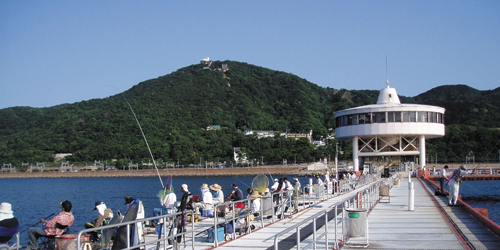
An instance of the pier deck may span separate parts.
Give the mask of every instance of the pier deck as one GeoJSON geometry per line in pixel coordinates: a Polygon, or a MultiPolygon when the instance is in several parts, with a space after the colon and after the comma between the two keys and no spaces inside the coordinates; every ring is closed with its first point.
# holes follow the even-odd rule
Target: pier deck
{"type": "MultiPolygon", "coordinates": [[[[390,192],[391,198],[390,203],[378,203],[368,216],[368,226],[369,246],[363,249],[500,249],[500,238],[490,231],[460,207],[447,207],[447,197],[435,196],[433,188],[420,180],[413,177],[415,199],[413,212],[408,210],[408,198],[409,194],[408,185],[408,179],[403,179],[398,186],[394,186],[390,192]]],[[[318,206],[291,219],[285,219],[277,223],[243,236],[237,239],[227,242],[223,242],[217,249],[274,249],[274,235],[318,212],[321,207],[327,207],[335,203],[343,197],[339,196],[323,202],[318,206]]],[[[296,247],[295,243],[296,235],[293,233],[283,236],[279,249],[288,249],[296,247]]],[[[333,242],[334,236],[334,222],[329,222],[329,239],[333,242]]],[[[345,249],[352,248],[357,239],[352,238],[347,241],[348,244],[341,248],[345,249]]],[[[302,242],[304,246],[309,242],[312,236],[310,236],[302,242]]],[[[316,249],[325,249],[325,245],[317,245],[316,249]]],[[[335,249],[331,242],[327,249],[335,249]]],[[[340,237],[340,223],[337,229],[340,237]]]]}
{"type": "Polygon", "coordinates": [[[378,203],[369,216],[369,245],[366,249],[500,249],[500,238],[490,231],[460,207],[449,207],[447,197],[435,196],[433,188],[420,180],[413,178],[415,198],[414,211],[408,211],[408,179],[404,179],[399,187],[395,186],[391,190],[391,203],[378,203]]]}
{"type": "MultiPolygon", "coordinates": [[[[340,244],[340,249],[359,249],[361,244],[368,242],[368,246],[360,249],[500,249],[500,238],[485,227],[461,207],[447,207],[447,197],[434,196],[434,187],[428,182],[423,181],[419,178],[411,178],[414,185],[414,211],[408,211],[409,184],[408,178],[403,178],[397,186],[393,186],[390,192],[390,203],[379,203],[368,213],[368,238],[351,238],[342,243],[342,215],[338,218],[336,232],[334,219],[328,222],[328,237],[329,245],[325,246],[324,239],[319,241],[315,248],[311,247],[308,249],[336,249],[335,236],[340,244]]],[[[340,206],[337,212],[341,215],[342,208],[339,203],[355,193],[347,193],[324,201],[304,211],[294,214],[292,218],[285,218],[263,228],[258,228],[251,233],[242,235],[232,240],[220,242],[217,248],[206,239],[207,234],[200,231],[195,240],[194,249],[270,249],[274,249],[274,240],[276,235],[291,227],[310,219],[311,216],[336,204],[340,206]]],[[[295,230],[280,236],[278,249],[297,249],[296,241],[297,237],[295,230]]],[[[312,242],[312,222],[307,221],[305,226],[300,228],[301,248],[312,242]]],[[[213,225],[213,219],[209,218],[198,223],[199,228],[207,228],[213,225]]],[[[325,232],[324,222],[317,221],[317,234],[325,232]]],[[[181,244],[186,249],[191,249],[191,241],[187,240],[181,244]]],[[[363,186],[354,191],[358,192],[365,190],[369,186],[363,186]]],[[[147,247],[148,250],[156,249],[156,247],[147,247]]]]}

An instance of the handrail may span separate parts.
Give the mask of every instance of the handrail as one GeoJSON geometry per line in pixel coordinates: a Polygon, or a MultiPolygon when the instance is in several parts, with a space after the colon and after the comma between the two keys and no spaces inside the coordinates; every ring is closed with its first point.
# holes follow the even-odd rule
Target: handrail
{"type": "MultiPolygon", "coordinates": [[[[346,197],[327,208],[309,217],[303,221],[291,227],[286,229],[275,235],[274,244],[274,249],[278,249],[279,237],[294,230],[297,232],[297,249],[301,249],[300,242],[300,228],[306,224],[313,223],[313,239],[308,245],[303,247],[302,249],[306,249],[312,246],[315,250],[317,244],[323,237],[325,238],[324,242],[327,249],[329,248],[330,240],[328,237],[329,228],[328,224],[332,220],[335,228],[334,250],[339,248],[339,240],[337,236],[337,229],[339,222],[338,206],[343,205],[342,214],[340,220],[342,224],[342,241],[346,241],[347,237],[344,220],[344,211],[346,207],[365,208],[369,211],[377,204],[379,195],[379,187],[381,184],[386,182],[393,183],[392,178],[388,179],[381,179],[371,183],[373,184],[362,191],[346,197]],[[321,216],[325,216],[324,232],[318,235],[316,227],[316,223],[320,218],[321,216]],[[328,222],[328,214],[334,210],[334,217],[328,222]]],[[[365,185],[374,179],[369,177],[365,182],[360,182],[365,185]]],[[[347,186],[353,184],[347,180],[347,186]]],[[[347,187],[349,190],[351,187],[347,187]]]]}
{"type": "MultiPolygon", "coordinates": [[[[363,178],[355,179],[345,179],[331,185],[324,184],[323,188],[317,184],[309,186],[311,193],[306,192],[306,186],[302,187],[299,197],[294,197],[291,191],[283,191],[274,193],[269,197],[265,196],[261,197],[260,211],[254,211],[260,214],[254,220],[259,222],[262,228],[268,225],[273,224],[279,221],[275,211],[280,211],[279,218],[283,219],[286,214],[292,214],[295,212],[300,212],[315,206],[322,201],[350,192],[373,181],[369,176],[363,176],[363,178]],[[285,212],[287,206],[291,208],[285,212]],[[267,202],[265,207],[264,202],[267,202]]],[[[186,231],[172,236],[168,236],[168,228],[167,223],[163,223],[161,231],[165,233],[154,240],[149,240],[133,246],[130,245],[131,226],[148,221],[155,220],[166,221],[182,214],[181,212],[168,214],[109,225],[88,229],[81,230],[77,236],[77,249],[81,250],[81,238],[82,234],[98,230],[111,230],[123,226],[127,227],[127,249],[138,248],[157,243],[162,242],[167,246],[169,240],[185,235],[186,239],[191,238],[191,248],[194,249],[195,237],[195,229],[194,216],[191,216],[191,224],[186,231]]],[[[214,237],[213,247],[219,246],[216,227],[233,221],[233,226],[236,226],[236,220],[245,219],[252,213],[248,212],[236,214],[236,204],[241,203],[245,204],[245,211],[251,208],[251,204],[257,198],[249,198],[244,200],[227,202],[221,204],[217,204],[212,207],[214,219],[213,227],[214,237]],[[226,206],[232,208],[232,212],[222,218],[218,216],[217,209],[225,210],[226,206]]],[[[376,203],[363,197],[363,207],[376,203]]],[[[327,236],[320,235],[316,235],[318,240],[325,238],[329,241],[327,236]]],[[[232,237],[236,238],[236,228],[233,229],[232,237]]],[[[358,202],[353,201],[349,201],[349,204],[358,204],[358,202]]],[[[351,195],[347,198],[357,198],[357,195],[351,195]]],[[[187,210],[186,213],[195,213],[191,210],[187,210]]],[[[200,232],[199,225],[196,232],[200,232]]],[[[204,223],[204,227],[210,228],[204,223]]],[[[253,231],[249,227],[248,232],[253,231]]],[[[337,230],[337,224],[334,229],[337,230]]],[[[338,243],[337,239],[334,240],[338,243]]]]}
{"type": "Polygon", "coordinates": [[[0,244],[0,249],[14,250],[14,249],[18,250],[22,248],[20,245],[20,236],[19,238],[20,233],[18,231],[13,237],[15,236],[17,242],[12,245],[11,246],[7,244],[0,244]]]}
{"type": "MultiPolygon", "coordinates": [[[[165,220],[174,216],[178,216],[182,214],[182,212],[178,212],[173,214],[162,215],[154,217],[139,219],[127,222],[123,222],[115,224],[102,226],[88,229],[81,230],[77,235],[77,250],[80,250],[81,242],[81,237],[83,233],[108,229],[117,228],[123,226],[127,226],[127,248],[123,249],[134,249],[147,246],[147,245],[176,238],[177,237],[185,235],[192,234],[192,247],[194,250],[194,216],[191,216],[191,226],[192,226],[191,230],[184,232],[171,236],[167,236],[167,230],[165,222],[163,228],[165,235],[163,238],[159,237],[159,239],[147,242],[132,246],[130,244],[130,227],[135,224],[157,219],[165,220]]],[[[186,213],[193,212],[192,210],[186,210],[186,213]]]]}

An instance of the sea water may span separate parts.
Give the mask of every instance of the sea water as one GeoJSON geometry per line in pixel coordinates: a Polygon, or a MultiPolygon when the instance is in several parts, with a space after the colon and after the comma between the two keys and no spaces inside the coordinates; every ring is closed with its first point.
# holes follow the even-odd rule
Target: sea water
{"type": "MultiPolygon", "coordinates": [[[[0,202],[8,202],[12,204],[12,208],[20,223],[20,232],[25,230],[32,226],[42,226],[38,222],[42,218],[61,211],[60,201],[69,200],[74,204],[72,211],[75,218],[74,224],[70,228],[72,234],[84,229],[84,224],[97,218],[98,213],[94,208],[96,201],[102,201],[115,212],[119,209],[124,214],[127,210],[124,200],[125,195],[130,195],[143,201],[147,218],[153,216],[153,209],[160,206],[160,201],[156,194],[162,189],[159,177],[116,177],[110,178],[105,177],[101,178],[48,178],[16,179],[1,179],[0,202]]],[[[489,218],[500,225],[500,181],[464,181],[460,187],[460,193],[465,201],[473,207],[489,209],[489,218]]],[[[251,187],[254,176],[236,176],[232,177],[173,177],[172,182],[178,201],[182,196],[180,186],[185,183],[189,186],[189,191],[196,195],[201,193],[200,188],[203,183],[210,185],[217,183],[221,185],[226,199],[232,189],[232,183],[236,183],[245,195],[247,188],[251,187]]],[[[26,231],[20,235],[22,245],[28,245],[28,232],[26,231]]],[[[303,186],[309,182],[309,177],[298,177],[303,186]]],[[[165,177],[161,179],[165,185],[168,179],[165,177]]],[[[273,176],[272,178],[278,178],[286,176],[273,176]]],[[[269,181],[271,186],[272,179],[268,176],[269,181]]],[[[287,176],[291,180],[294,176],[287,176]]]]}
{"type": "Polygon", "coordinates": [[[460,185],[459,192],[462,196],[462,200],[463,200],[468,204],[475,208],[484,208],[488,209],[488,217],[492,220],[498,224],[500,224],[500,180],[484,180],[480,181],[463,181],[460,185]]]}

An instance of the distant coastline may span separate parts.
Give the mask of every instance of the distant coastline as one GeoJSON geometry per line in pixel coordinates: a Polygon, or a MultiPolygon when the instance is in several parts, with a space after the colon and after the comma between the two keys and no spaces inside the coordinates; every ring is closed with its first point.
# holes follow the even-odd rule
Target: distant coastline
{"type": "Polygon", "coordinates": [[[32,172],[0,173],[0,179],[9,178],[60,178],[109,177],[145,177],[158,176],[158,172],[162,176],[167,176],[171,175],[176,176],[239,176],[264,174],[287,175],[311,175],[310,171],[303,171],[307,166],[270,166],[268,167],[250,167],[215,169],[193,168],[161,170],[158,171],[149,169],[150,170],[122,170],[100,171],[89,171],[67,172],[52,171],[48,172],[32,172]]]}

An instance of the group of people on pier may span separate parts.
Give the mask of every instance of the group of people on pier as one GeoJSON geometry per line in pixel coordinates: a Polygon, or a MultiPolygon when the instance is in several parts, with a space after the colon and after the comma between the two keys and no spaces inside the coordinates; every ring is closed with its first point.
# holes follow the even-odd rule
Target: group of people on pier
{"type": "MultiPolygon", "coordinates": [[[[261,199],[266,196],[274,205],[274,215],[277,216],[278,203],[286,201],[284,212],[288,211],[290,207],[294,206],[293,202],[302,194],[302,186],[298,178],[289,179],[285,177],[274,179],[270,186],[255,190],[248,188],[245,195],[236,183],[232,183],[230,193],[226,197],[221,186],[217,183],[210,184],[202,183],[200,187],[199,195],[194,195],[190,192],[187,184],[181,184],[182,196],[179,201],[173,189],[172,184],[168,185],[159,193],[161,208],[153,208],[153,214],[157,216],[182,212],[178,219],[174,223],[180,233],[184,230],[187,218],[186,210],[193,210],[192,214],[200,217],[213,216],[213,214],[203,212],[215,211],[218,217],[225,215],[231,207],[224,203],[235,202],[235,209],[241,210],[246,207],[255,216],[259,216],[261,212],[261,199]],[[249,203],[243,202],[237,202],[250,199],[249,203]]],[[[28,228],[29,242],[26,250],[39,249],[39,237],[54,237],[64,234],[68,227],[72,226],[75,219],[72,212],[72,203],[67,200],[60,203],[61,211],[52,218],[53,214],[41,220],[37,223],[43,223],[44,227],[35,227],[36,224],[28,228]]],[[[19,223],[13,214],[11,203],[3,202],[0,206],[0,243],[7,244],[19,230],[19,223]]],[[[113,211],[102,201],[96,201],[94,208],[98,213],[97,218],[84,224],[86,230],[106,225],[115,217],[113,211]]],[[[133,206],[136,208],[134,220],[144,218],[144,208],[140,200],[127,195],[124,199],[128,209],[133,206]]],[[[337,180],[327,173],[317,177],[315,184],[334,192],[337,180]]],[[[90,242],[100,243],[102,231],[93,231],[88,233],[90,242]]],[[[141,223],[136,224],[137,235],[144,235],[141,223]]],[[[314,191],[310,182],[305,189],[308,193],[314,191]]],[[[350,179],[355,176],[348,173],[341,177],[350,179]]],[[[159,224],[158,220],[152,224],[159,224]]],[[[319,192],[324,189],[315,191],[319,192]]]]}

